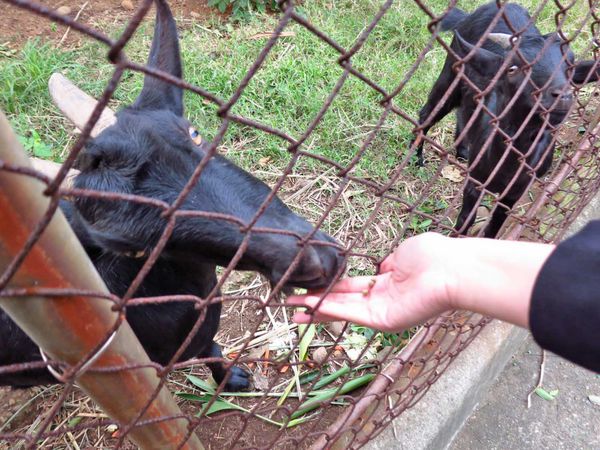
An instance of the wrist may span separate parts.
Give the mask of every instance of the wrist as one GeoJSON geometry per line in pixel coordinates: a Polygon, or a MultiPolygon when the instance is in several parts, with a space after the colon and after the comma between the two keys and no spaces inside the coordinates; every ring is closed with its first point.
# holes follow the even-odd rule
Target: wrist
{"type": "Polygon", "coordinates": [[[528,328],[529,306],[533,289],[538,273],[554,248],[552,245],[513,241],[505,241],[480,238],[453,239],[452,253],[456,256],[450,266],[449,285],[448,289],[449,305],[454,309],[464,309],[495,317],[528,328]]]}

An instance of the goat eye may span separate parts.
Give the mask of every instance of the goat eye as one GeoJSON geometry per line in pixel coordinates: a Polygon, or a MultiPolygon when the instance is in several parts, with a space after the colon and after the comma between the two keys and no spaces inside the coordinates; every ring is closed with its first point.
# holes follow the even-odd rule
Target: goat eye
{"type": "Polygon", "coordinates": [[[515,65],[514,65],[510,67],[509,66],[507,73],[509,74],[507,75],[512,75],[516,74],[519,69],[519,67],[515,65]]]}
{"type": "Polygon", "coordinates": [[[200,145],[202,142],[202,138],[200,134],[194,127],[190,127],[189,130],[189,134],[191,138],[196,145],[200,145]]]}

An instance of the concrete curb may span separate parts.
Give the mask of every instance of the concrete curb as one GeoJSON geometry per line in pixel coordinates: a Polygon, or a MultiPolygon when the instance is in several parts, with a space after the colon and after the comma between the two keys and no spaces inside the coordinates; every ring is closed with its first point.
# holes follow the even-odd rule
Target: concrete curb
{"type": "MultiPolygon", "coordinates": [[[[423,450],[427,449],[434,450],[447,449],[478,403],[484,399],[485,395],[508,361],[527,339],[528,331],[503,322],[495,321],[484,328],[471,344],[460,353],[437,382],[433,384],[424,397],[413,407],[402,414],[378,436],[364,447],[369,450],[398,449],[423,450]]],[[[568,230],[565,238],[573,234],[583,227],[589,220],[600,217],[600,195],[597,195],[590,203],[568,230]]]]}
{"type": "Polygon", "coordinates": [[[433,384],[425,396],[413,407],[402,414],[374,440],[364,447],[371,450],[405,449],[409,450],[426,449],[442,449],[447,447],[513,354],[526,339],[528,331],[503,322],[495,321],[484,328],[479,335],[465,350],[460,353],[437,382],[433,384]]]}

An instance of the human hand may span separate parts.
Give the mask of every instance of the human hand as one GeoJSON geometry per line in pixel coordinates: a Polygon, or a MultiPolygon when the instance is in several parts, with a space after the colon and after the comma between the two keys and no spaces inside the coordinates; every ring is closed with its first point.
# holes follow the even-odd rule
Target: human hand
{"type": "Polygon", "coordinates": [[[454,240],[435,233],[426,233],[408,239],[398,246],[396,250],[382,262],[379,275],[348,278],[342,280],[334,286],[331,292],[321,300],[321,293],[315,292],[299,296],[291,296],[286,300],[289,305],[305,306],[311,308],[314,312],[297,312],[292,319],[299,323],[345,320],[385,331],[398,331],[421,323],[451,308],[451,300],[456,279],[453,263],[456,258],[454,251],[454,240]]]}

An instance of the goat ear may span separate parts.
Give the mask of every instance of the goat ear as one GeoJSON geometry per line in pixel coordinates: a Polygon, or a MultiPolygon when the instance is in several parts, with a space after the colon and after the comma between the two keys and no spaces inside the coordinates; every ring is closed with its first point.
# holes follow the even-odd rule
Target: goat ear
{"type": "MultiPolygon", "coordinates": [[[[164,0],[156,0],[157,14],[153,40],[148,62],[148,66],[162,70],[178,78],[182,78],[182,71],[178,38],[175,21],[167,4],[164,0]]],[[[160,80],[146,74],[143,88],[133,106],[140,109],[168,109],[181,117],[183,114],[183,94],[182,89],[171,84],[160,80]]]]}
{"type": "Polygon", "coordinates": [[[582,61],[577,61],[574,66],[573,73],[572,81],[576,84],[582,84],[587,83],[594,82],[600,79],[600,62],[593,60],[586,60],[582,61]]]}
{"type": "Polygon", "coordinates": [[[563,43],[564,42],[559,33],[555,32],[551,32],[542,36],[544,40],[555,40],[559,43],[563,43]]]}
{"type": "Polygon", "coordinates": [[[462,36],[456,31],[453,48],[459,57],[464,58],[471,54],[470,58],[467,63],[467,68],[475,71],[481,75],[489,76],[495,74],[499,69],[503,61],[503,57],[483,48],[476,48],[471,44],[462,38],[462,36]]]}

